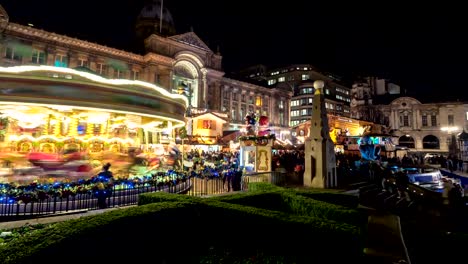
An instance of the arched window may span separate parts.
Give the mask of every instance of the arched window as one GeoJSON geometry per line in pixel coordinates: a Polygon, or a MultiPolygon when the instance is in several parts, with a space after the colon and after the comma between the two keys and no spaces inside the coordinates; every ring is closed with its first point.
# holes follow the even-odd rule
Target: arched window
{"type": "Polygon", "coordinates": [[[399,138],[399,146],[401,146],[409,148],[415,148],[415,143],[414,139],[410,136],[408,135],[404,135],[399,138]]]}
{"type": "Polygon", "coordinates": [[[436,136],[432,135],[428,135],[423,138],[423,148],[426,149],[440,149],[439,139],[436,136]]]}

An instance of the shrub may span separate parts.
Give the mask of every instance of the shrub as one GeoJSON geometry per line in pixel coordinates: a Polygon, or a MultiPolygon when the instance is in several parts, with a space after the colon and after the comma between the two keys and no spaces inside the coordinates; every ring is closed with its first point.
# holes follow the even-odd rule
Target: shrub
{"type": "Polygon", "coordinates": [[[308,198],[300,195],[296,195],[294,191],[285,189],[284,191],[254,192],[240,193],[232,195],[208,198],[208,200],[213,200],[270,210],[290,213],[307,216],[332,220],[352,224],[358,226],[362,226],[366,221],[366,215],[357,210],[342,206],[308,198]]]}
{"type": "Polygon", "coordinates": [[[201,198],[187,195],[178,194],[163,192],[155,192],[153,193],[148,193],[140,194],[138,198],[138,204],[139,206],[148,204],[152,203],[165,202],[179,202],[183,201],[187,202],[200,201],[201,198]]]}

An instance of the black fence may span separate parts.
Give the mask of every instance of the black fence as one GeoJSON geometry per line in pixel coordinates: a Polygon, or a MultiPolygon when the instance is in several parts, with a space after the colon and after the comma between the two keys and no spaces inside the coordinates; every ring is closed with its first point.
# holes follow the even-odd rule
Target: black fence
{"type": "Polygon", "coordinates": [[[284,182],[285,175],[277,172],[267,172],[263,173],[243,175],[240,180],[221,178],[223,177],[203,178],[191,177],[182,182],[173,185],[153,186],[146,184],[135,185],[131,186],[123,185],[115,185],[110,189],[64,196],[54,196],[27,202],[27,203],[8,198],[4,196],[0,196],[0,222],[35,218],[47,216],[71,213],[75,213],[106,208],[134,205],[138,203],[138,196],[143,193],[156,192],[163,192],[183,194],[194,196],[200,196],[213,195],[236,191],[247,190],[248,182],[269,182],[279,185],[284,182]]]}
{"type": "Polygon", "coordinates": [[[191,187],[193,179],[189,178],[185,182],[181,182],[175,185],[153,186],[143,184],[133,186],[115,185],[110,189],[65,196],[54,196],[26,203],[14,200],[7,197],[0,197],[0,222],[25,219],[54,215],[69,213],[76,213],[91,210],[102,209],[112,207],[120,207],[138,204],[138,196],[143,193],[162,191],[172,193],[187,193],[191,187]]]}

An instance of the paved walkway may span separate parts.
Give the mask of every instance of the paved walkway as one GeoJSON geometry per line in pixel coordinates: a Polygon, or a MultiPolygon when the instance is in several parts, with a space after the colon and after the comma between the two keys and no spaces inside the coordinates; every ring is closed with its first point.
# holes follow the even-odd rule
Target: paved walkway
{"type": "Polygon", "coordinates": [[[48,224],[65,221],[71,219],[75,219],[92,215],[94,215],[109,211],[117,210],[130,207],[131,206],[125,207],[117,207],[105,209],[98,210],[82,211],[78,211],[74,213],[72,212],[65,214],[52,216],[48,217],[44,217],[32,219],[14,221],[6,222],[0,222],[0,231],[3,231],[11,229],[17,228],[28,225],[44,224],[48,224]]]}
{"type": "Polygon", "coordinates": [[[369,210],[367,237],[366,245],[364,252],[367,258],[367,263],[379,263],[383,264],[404,263],[410,263],[410,261],[401,230],[400,219],[398,216],[392,214],[369,210]],[[404,261],[406,262],[399,262],[404,261]]]}

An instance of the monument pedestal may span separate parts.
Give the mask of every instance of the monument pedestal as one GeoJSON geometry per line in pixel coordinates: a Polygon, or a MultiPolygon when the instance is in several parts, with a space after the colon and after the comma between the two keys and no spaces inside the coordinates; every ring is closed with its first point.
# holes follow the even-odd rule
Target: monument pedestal
{"type": "Polygon", "coordinates": [[[334,150],[334,144],[332,140],[322,139],[320,140],[310,139],[305,140],[305,169],[303,178],[304,186],[319,188],[332,188],[337,186],[336,161],[334,150]]]}

